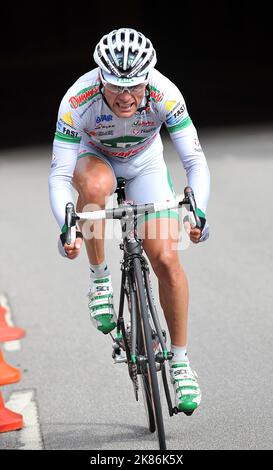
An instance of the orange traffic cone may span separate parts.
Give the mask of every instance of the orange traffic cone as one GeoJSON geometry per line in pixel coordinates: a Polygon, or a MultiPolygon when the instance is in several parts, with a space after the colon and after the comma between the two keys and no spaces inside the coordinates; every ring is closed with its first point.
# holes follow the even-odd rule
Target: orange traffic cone
{"type": "Polygon", "coordinates": [[[4,306],[0,305],[0,342],[12,341],[17,340],[21,338],[25,335],[25,331],[21,328],[9,326],[7,322],[6,321],[6,316],[7,310],[4,306]]]}
{"type": "Polygon", "coordinates": [[[9,365],[9,364],[5,362],[4,357],[1,351],[0,352],[0,386],[2,385],[6,385],[14,383],[20,381],[21,377],[21,372],[20,370],[9,365]]]}
{"type": "Polygon", "coordinates": [[[23,425],[23,417],[21,414],[17,413],[14,412],[5,407],[4,401],[2,397],[1,390],[0,393],[0,432],[5,432],[22,429],[23,425]]]}

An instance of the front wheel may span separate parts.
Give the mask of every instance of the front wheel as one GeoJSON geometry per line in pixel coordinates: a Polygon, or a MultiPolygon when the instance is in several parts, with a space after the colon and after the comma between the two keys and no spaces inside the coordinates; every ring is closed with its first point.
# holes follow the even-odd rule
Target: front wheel
{"type": "Polygon", "coordinates": [[[145,397],[148,410],[155,418],[155,424],[157,432],[160,450],[166,450],[166,443],[164,426],[162,413],[162,409],[159,390],[157,372],[153,347],[152,329],[150,324],[145,290],[145,286],[142,273],[141,263],[139,259],[135,257],[134,262],[134,270],[137,292],[137,296],[139,316],[138,327],[141,332],[142,330],[143,344],[143,350],[145,358],[145,362],[140,366],[140,370],[146,393],[145,397]]]}

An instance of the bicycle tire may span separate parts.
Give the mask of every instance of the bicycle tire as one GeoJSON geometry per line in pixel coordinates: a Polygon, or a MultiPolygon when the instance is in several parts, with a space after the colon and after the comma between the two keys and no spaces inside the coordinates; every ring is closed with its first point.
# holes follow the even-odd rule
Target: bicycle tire
{"type": "MultiPolygon", "coordinates": [[[[134,280],[133,269],[128,277],[129,283],[129,292],[128,305],[130,313],[131,327],[131,334],[128,342],[130,349],[130,358],[133,352],[138,356],[144,356],[146,353],[144,347],[144,332],[140,322],[141,314],[139,308],[139,304],[137,298],[135,287],[136,284],[134,280]],[[132,350],[132,345],[134,342],[132,335],[133,331],[135,331],[135,351],[132,350]]],[[[151,390],[150,384],[148,378],[144,374],[141,374],[137,371],[138,378],[140,375],[142,393],[146,415],[147,420],[148,428],[151,433],[155,432],[156,429],[154,412],[152,407],[151,390]]],[[[129,373],[131,380],[132,378],[130,372],[130,366],[129,368],[129,373]]],[[[130,359],[129,359],[127,364],[130,364],[130,359]]]]}
{"type": "MultiPolygon", "coordinates": [[[[155,415],[153,405],[152,394],[152,390],[149,378],[143,369],[141,375],[140,373],[141,379],[141,385],[143,396],[144,405],[148,424],[148,428],[151,433],[154,433],[156,430],[156,426],[155,415]]],[[[141,313],[138,307],[138,313],[137,311],[138,319],[138,323],[140,327],[138,332],[137,345],[137,350],[140,355],[146,355],[145,346],[145,340],[143,328],[140,322],[140,317],[141,313]]]]}
{"type": "Polygon", "coordinates": [[[134,268],[134,272],[136,284],[139,307],[141,314],[140,329],[143,324],[144,336],[143,334],[144,343],[144,347],[146,351],[147,359],[147,376],[149,381],[151,393],[151,404],[154,413],[159,445],[160,450],[166,450],[166,444],[164,424],[163,419],[161,402],[159,390],[157,372],[153,347],[152,334],[152,329],[149,320],[145,289],[145,284],[143,279],[141,263],[138,257],[133,260],[134,268]]]}

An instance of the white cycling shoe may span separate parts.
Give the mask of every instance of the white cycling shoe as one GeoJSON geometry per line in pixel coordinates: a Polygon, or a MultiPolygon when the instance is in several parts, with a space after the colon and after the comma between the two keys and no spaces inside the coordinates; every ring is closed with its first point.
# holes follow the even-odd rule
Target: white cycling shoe
{"type": "Polygon", "coordinates": [[[116,313],[115,313],[113,301],[113,292],[111,280],[111,275],[98,278],[92,279],[91,286],[88,294],[89,300],[88,306],[91,320],[92,320],[98,330],[106,334],[110,332],[116,327],[117,321],[116,313]]]}
{"type": "Polygon", "coordinates": [[[174,387],[175,399],[175,406],[181,411],[189,415],[200,405],[201,399],[201,391],[197,381],[197,376],[196,372],[192,370],[188,362],[179,361],[181,362],[171,362],[170,367],[171,381],[174,387]]]}

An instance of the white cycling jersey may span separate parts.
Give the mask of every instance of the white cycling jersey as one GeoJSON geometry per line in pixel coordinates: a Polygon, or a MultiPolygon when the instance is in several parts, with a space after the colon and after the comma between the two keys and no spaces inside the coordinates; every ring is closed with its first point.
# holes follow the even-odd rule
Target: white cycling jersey
{"type": "MultiPolygon", "coordinates": [[[[59,110],[54,142],[49,184],[51,208],[61,228],[64,223],[64,208],[66,203],[73,200],[71,182],[76,163],[78,158],[88,153],[103,159],[109,163],[114,169],[116,176],[124,176],[119,172],[121,168],[140,167],[142,162],[145,162],[145,173],[149,171],[149,157],[153,166],[155,158],[159,161],[157,175],[163,167],[163,149],[159,131],[164,122],[186,171],[188,183],[194,190],[197,205],[205,214],[209,197],[210,183],[209,171],[205,157],[199,142],[196,130],[188,114],[184,98],[178,89],[170,80],[154,69],[150,73],[147,90],[139,109],[131,118],[119,118],[112,111],[105,100],[101,91],[99,79],[99,71],[97,67],[79,78],[67,92],[62,100],[59,110]]],[[[138,193],[142,192],[142,203],[145,187],[138,187],[138,193]]],[[[158,183],[158,190],[164,193],[164,188],[158,183]]],[[[136,179],[132,173],[131,180],[136,179]]],[[[156,202],[148,199],[146,202],[156,202]]],[[[164,201],[164,194],[160,195],[164,201]]],[[[153,193],[156,198],[158,193],[153,193]]]]}

